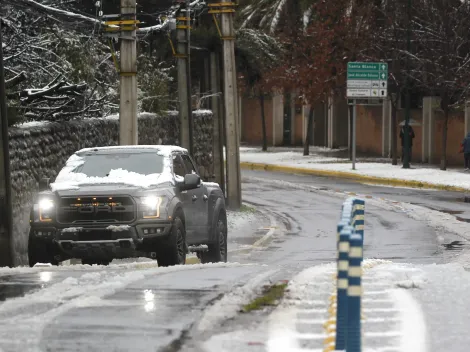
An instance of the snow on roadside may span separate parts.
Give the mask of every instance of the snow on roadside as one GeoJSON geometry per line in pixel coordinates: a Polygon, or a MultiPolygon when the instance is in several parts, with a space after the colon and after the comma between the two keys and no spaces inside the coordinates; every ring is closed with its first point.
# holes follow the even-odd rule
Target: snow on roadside
{"type": "Polygon", "coordinates": [[[369,162],[359,162],[356,166],[357,170],[352,170],[350,162],[346,159],[322,156],[313,151],[312,155],[304,157],[300,151],[264,152],[256,151],[252,148],[241,148],[240,153],[240,162],[257,163],[302,168],[313,170],[318,170],[353,173],[358,175],[392,179],[398,179],[408,181],[415,181],[437,185],[448,186],[452,186],[470,189],[470,174],[454,170],[442,171],[436,168],[412,165],[413,169],[403,169],[400,165],[394,166],[389,163],[369,162]]]}
{"type": "Polygon", "coordinates": [[[274,270],[270,270],[255,277],[242,286],[234,288],[232,291],[226,294],[212,306],[207,309],[198,324],[197,329],[200,331],[211,331],[214,327],[218,326],[225,321],[238,315],[241,308],[259,295],[259,291],[265,282],[269,284],[269,278],[279,271],[278,269],[274,270]]]}
{"type": "Polygon", "coordinates": [[[228,232],[233,231],[241,228],[251,223],[255,222],[259,220],[259,216],[255,210],[251,211],[250,210],[246,211],[235,211],[227,210],[227,218],[228,232]]]}
{"type": "Polygon", "coordinates": [[[211,264],[184,266],[178,266],[166,268],[149,268],[142,270],[136,270],[128,272],[115,272],[102,270],[94,272],[88,272],[76,278],[71,277],[36,292],[6,301],[0,306],[0,340],[9,343],[2,345],[9,350],[15,350],[20,349],[26,351],[33,350],[39,346],[44,328],[57,317],[74,308],[79,307],[101,305],[104,297],[110,295],[134,282],[145,279],[146,277],[184,270],[202,270],[210,268],[219,268],[245,266],[250,266],[250,264],[243,265],[238,263],[217,263],[211,264]]]}

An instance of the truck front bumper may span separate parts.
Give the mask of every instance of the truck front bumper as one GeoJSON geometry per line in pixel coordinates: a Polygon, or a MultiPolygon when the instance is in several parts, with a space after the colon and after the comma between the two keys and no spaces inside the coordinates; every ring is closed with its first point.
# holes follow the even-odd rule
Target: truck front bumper
{"type": "Polygon", "coordinates": [[[135,257],[143,254],[145,256],[154,251],[158,246],[159,240],[163,240],[167,237],[171,230],[172,222],[155,222],[141,221],[143,222],[127,225],[113,225],[115,229],[110,229],[109,225],[101,226],[86,226],[80,227],[54,226],[44,226],[32,227],[32,235],[38,240],[42,240],[52,244],[63,258],[76,258],[81,259],[96,258],[108,260],[135,257]]]}

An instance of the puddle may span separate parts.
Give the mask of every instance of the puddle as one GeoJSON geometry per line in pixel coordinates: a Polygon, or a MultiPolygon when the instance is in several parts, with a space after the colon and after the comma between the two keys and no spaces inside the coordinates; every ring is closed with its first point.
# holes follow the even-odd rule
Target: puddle
{"type": "Polygon", "coordinates": [[[457,216],[456,219],[463,222],[467,222],[470,223],[470,219],[466,218],[464,218],[457,216]]]}
{"type": "Polygon", "coordinates": [[[22,297],[34,290],[40,289],[42,285],[30,283],[22,283],[18,282],[14,276],[2,276],[0,279],[0,302],[4,301],[8,299],[18,297],[22,297]]]}
{"type": "Polygon", "coordinates": [[[453,241],[453,242],[446,244],[442,244],[443,248],[447,250],[454,250],[452,251],[458,250],[462,250],[462,248],[465,244],[464,242],[460,241],[453,241]]]}

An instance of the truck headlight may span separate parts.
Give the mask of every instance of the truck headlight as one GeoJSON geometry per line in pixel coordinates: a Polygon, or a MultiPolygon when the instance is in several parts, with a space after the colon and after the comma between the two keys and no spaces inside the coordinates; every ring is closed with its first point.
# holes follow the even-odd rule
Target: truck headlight
{"type": "Polygon", "coordinates": [[[53,200],[47,198],[43,198],[45,199],[41,199],[38,203],[39,215],[39,220],[42,222],[48,222],[52,221],[52,217],[54,208],[54,204],[53,200]]]}
{"type": "Polygon", "coordinates": [[[148,197],[141,198],[141,202],[143,210],[143,218],[159,218],[160,216],[160,208],[163,202],[163,198],[162,197],[154,196],[146,196],[148,197]]]}

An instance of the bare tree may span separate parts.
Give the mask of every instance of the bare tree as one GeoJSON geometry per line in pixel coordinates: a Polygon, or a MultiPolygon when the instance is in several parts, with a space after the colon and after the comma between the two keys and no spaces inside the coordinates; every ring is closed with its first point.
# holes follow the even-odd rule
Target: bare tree
{"type": "Polygon", "coordinates": [[[398,127],[397,114],[399,108],[400,98],[404,92],[406,87],[406,59],[407,55],[406,50],[406,26],[407,10],[405,1],[398,1],[391,3],[377,4],[375,7],[375,23],[373,23],[375,36],[371,42],[370,52],[367,55],[369,59],[383,61],[389,63],[389,73],[388,92],[390,93],[391,109],[391,156],[393,165],[398,165],[398,160],[397,131],[398,127]]]}
{"type": "Polygon", "coordinates": [[[451,0],[423,0],[418,3],[415,1],[416,10],[413,22],[413,36],[416,41],[413,53],[405,53],[411,57],[414,66],[411,74],[417,84],[433,94],[440,97],[440,106],[444,113],[444,124],[442,133],[441,170],[447,170],[447,135],[449,116],[452,109],[464,103],[470,89],[470,27],[467,22],[470,17],[470,5],[469,1],[451,0]]]}

